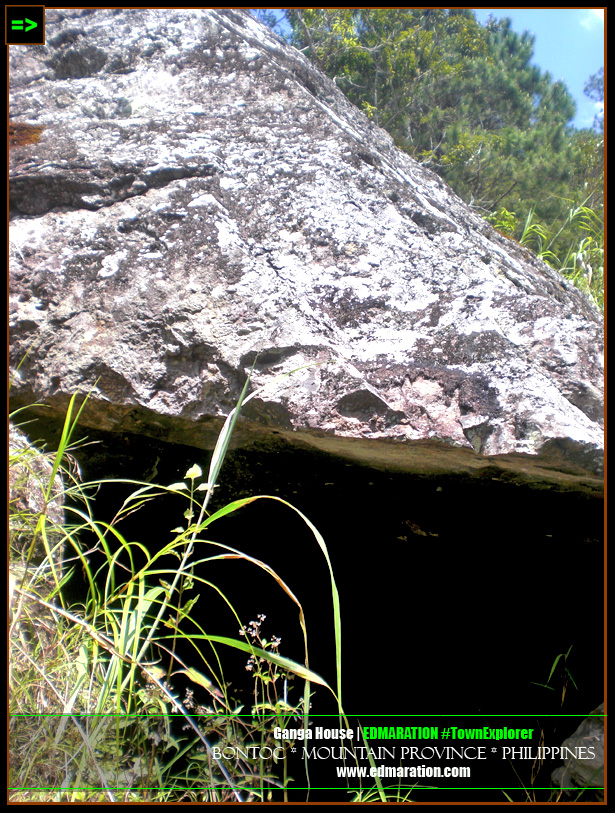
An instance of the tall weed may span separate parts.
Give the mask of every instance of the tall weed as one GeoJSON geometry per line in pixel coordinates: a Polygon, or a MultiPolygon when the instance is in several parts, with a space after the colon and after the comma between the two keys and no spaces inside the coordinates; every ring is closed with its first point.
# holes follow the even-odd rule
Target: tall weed
{"type": "Polygon", "coordinates": [[[234,501],[210,514],[208,509],[241,407],[259,392],[248,395],[249,376],[236,407],[225,421],[212,456],[206,480],[199,465],[190,466],[182,481],[165,486],[126,480],[134,489],[110,523],[95,520],[92,496],[102,483],[77,483],[74,477],[66,488],[68,497],[80,496],[81,502],[64,505],[70,518],[53,550],[47,540],[47,505],[53,494],[52,485],[70,453],[75,426],[85,402],[77,410],[75,397],[70,402],[58,451],[53,458],[50,483],[21,570],[14,574],[14,593],[18,597],[10,630],[11,661],[11,800],[66,801],[263,801],[282,791],[284,799],[290,779],[285,766],[259,760],[220,758],[222,744],[272,743],[272,730],[295,718],[308,727],[312,687],[318,684],[334,694],[341,714],[341,618],[339,597],[325,541],[306,516],[280,498],[261,495],[234,501]],[[298,513],[310,529],[328,565],[334,613],[333,626],[336,645],[336,689],[310,669],[307,631],[302,605],[283,578],[265,563],[233,547],[207,539],[212,525],[258,499],[276,500],[298,513]],[[245,561],[262,571],[294,602],[304,644],[303,664],[280,655],[276,641],[246,634],[255,627],[242,623],[230,597],[206,577],[208,563],[221,559],[245,561]],[[158,547],[124,538],[121,520],[133,511],[148,510],[149,501],[166,494],[184,501],[183,523],[172,530],[171,540],[158,547]],[[254,704],[245,713],[230,695],[223,665],[228,647],[245,652],[255,672],[254,704]],[[66,560],[54,570],[52,590],[38,590],[31,555],[40,536],[49,560],[61,549],[66,560]],[[242,634],[235,638],[212,634],[213,619],[199,608],[214,593],[233,615],[242,634]],[[82,570],[89,590],[86,602],[67,608],[61,588],[74,568],[82,570]],[[302,697],[291,702],[292,678],[303,683],[302,697]],[[181,698],[171,682],[180,675],[188,687],[181,698]],[[80,543],[86,531],[94,541],[89,551],[83,552],[80,543]],[[93,568],[93,551],[104,564],[93,568]],[[197,703],[197,691],[209,699],[197,703]]]}
{"type": "Polygon", "coordinates": [[[503,208],[486,219],[501,233],[512,238],[518,233],[519,243],[532,251],[541,259],[556,269],[576,286],[589,295],[599,308],[604,309],[604,215],[602,207],[593,209],[586,205],[587,200],[577,205],[571,200],[565,202],[570,206],[564,218],[549,225],[536,222],[534,209],[530,209],[520,233],[515,213],[503,208]]]}

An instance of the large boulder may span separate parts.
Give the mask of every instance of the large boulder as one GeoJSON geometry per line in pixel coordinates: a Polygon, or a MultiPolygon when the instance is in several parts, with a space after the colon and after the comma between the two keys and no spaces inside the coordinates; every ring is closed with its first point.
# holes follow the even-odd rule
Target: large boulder
{"type": "Polygon", "coordinates": [[[101,430],[128,432],[209,449],[253,366],[251,388],[272,385],[248,405],[235,437],[236,444],[267,443],[271,436],[376,466],[410,472],[485,475],[597,493],[602,487],[602,317],[586,296],[516,243],[501,236],[467,206],[439,178],[402,152],[302,55],[243,12],[226,10],[62,10],[47,10],[47,45],[10,47],[11,116],[45,127],[38,142],[12,150],[10,188],[11,221],[10,354],[17,371],[11,392],[16,405],[42,401],[60,416],[75,390],[91,394],[80,422],[101,430]]]}

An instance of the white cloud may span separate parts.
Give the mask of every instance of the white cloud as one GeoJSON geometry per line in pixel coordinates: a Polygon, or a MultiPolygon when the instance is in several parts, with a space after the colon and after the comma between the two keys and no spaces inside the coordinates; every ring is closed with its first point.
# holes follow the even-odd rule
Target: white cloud
{"type": "Polygon", "coordinates": [[[594,9],[588,9],[584,11],[584,15],[581,19],[581,25],[588,30],[594,28],[601,23],[604,24],[604,8],[596,8],[594,9]]]}

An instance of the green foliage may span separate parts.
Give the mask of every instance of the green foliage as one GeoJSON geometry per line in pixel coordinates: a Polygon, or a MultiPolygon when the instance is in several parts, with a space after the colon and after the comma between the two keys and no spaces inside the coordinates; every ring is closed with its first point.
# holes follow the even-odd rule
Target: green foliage
{"type": "Polygon", "coordinates": [[[288,16],[293,28],[293,44],[307,51],[313,60],[334,79],[354,103],[370,112],[376,122],[390,131],[399,144],[415,152],[435,146],[434,137],[441,132],[440,122],[435,122],[419,144],[408,134],[414,127],[425,123],[434,107],[433,102],[451,80],[462,72],[461,58],[475,58],[486,51],[485,31],[474,21],[473,13],[461,10],[326,9],[305,9],[289,11],[288,16]]]}
{"type": "Polygon", "coordinates": [[[507,236],[511,236],[515,233],[517,226],[517,220],[515,212],[509,212],[506,208],[502,207],[498,212],[494,213],[486,218],[499,231],[507,236]]]}

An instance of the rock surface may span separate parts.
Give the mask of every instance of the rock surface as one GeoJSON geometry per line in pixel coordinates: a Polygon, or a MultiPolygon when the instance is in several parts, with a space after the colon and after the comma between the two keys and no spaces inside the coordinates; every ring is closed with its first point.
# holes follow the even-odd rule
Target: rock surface
{"type": "MultiPolygon", "coordinates": [[[[570,750],[564,753],[571,754],[565,761],[565,766],[560,768],[553,772],[552,777],[554,783],[561,788],[585,788],[587,792],[581,799],[587,803],[604,800],[604,746],[605,727],[604,722],[605,708],[603,702],[583,721],[572,735],[563,742],[562,747],[570,750]]],[[[568,790],[578,799],[578,792],[568,790]]]]}
{"type": "Polygon", "coordinates": [[[76,389],[91,393],[81,423],[114,432],[128,432],[211,449],[224,417],[233,406],[253,364],[251,388],[268,387],[247,406],[235,437],[236,444],[266,443],[271,436],[384,468],[427,473],[458,473],[598,492],[602,489],[602,317],[585,296],[518,245],[501,237],[434,175],[403,153],[304,58],[244,12],[224,10],[68,10],[48,10],[45,47],[10,47],[11,116],[46,126],[39,143],[14,149],[11,156],[10,299],[11,361],[20,366],[11,391],[16,405],[43,401],[60,415],[76,389]]]}

